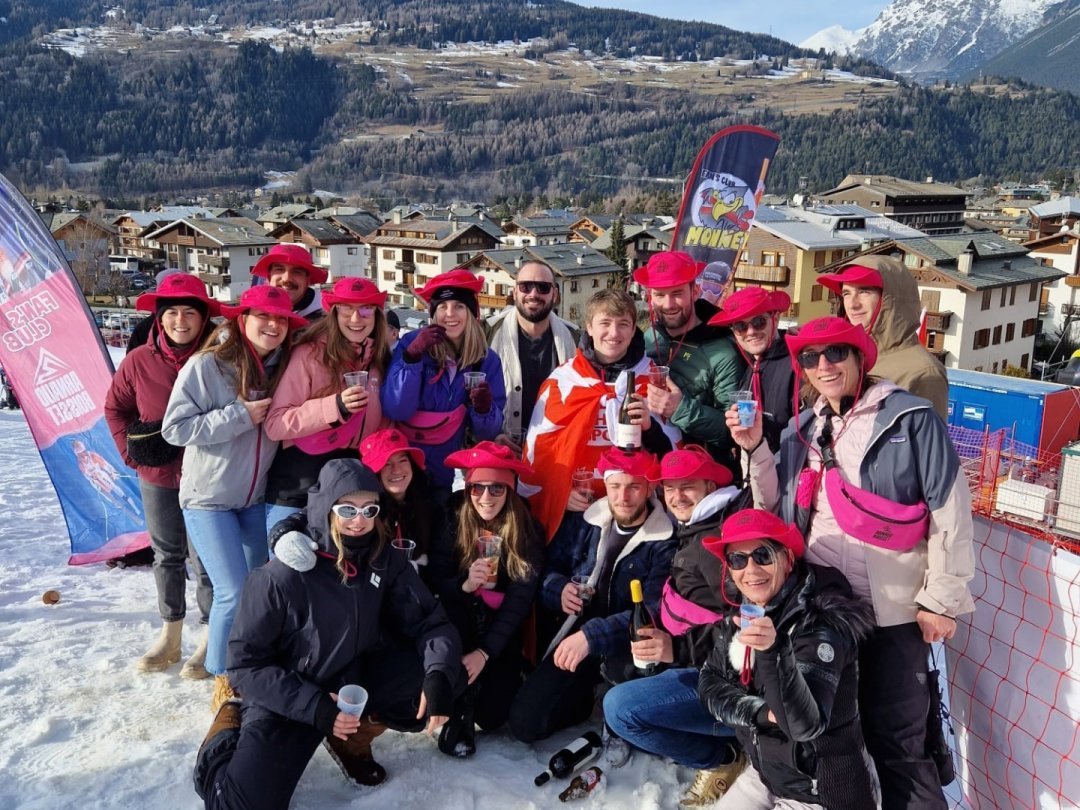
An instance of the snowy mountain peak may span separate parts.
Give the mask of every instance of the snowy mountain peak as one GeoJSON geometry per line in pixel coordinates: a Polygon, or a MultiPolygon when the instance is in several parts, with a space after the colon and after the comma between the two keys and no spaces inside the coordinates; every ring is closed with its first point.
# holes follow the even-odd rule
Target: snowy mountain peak
{"type": "Polygon", "coordinates": [[[843,55],[847,55],[866,29],[849,30],[840,25],[833,25],[816,33],[802,42],[799,47],[816,51],[823,49],[827,52],[831,52],[843,55]]]}

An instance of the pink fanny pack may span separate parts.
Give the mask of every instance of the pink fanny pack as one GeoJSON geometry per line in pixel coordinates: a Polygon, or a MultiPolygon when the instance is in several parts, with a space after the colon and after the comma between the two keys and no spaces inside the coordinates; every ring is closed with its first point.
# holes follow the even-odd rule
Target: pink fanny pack
{"type": "Polygon", "coordinates": [[[315,456],[352,446],[361,433],[366,413],[366,408],[352,414],[348,420],[341,425],[291,440],[304,453],[315,456]]]}
{"type": "Polygon", "coordinates": [[[664,586],[660,602],[661,625],[673,636],[682,636],[694,626],[713,624],[721,619],[722,615],[700,606],[683,597],[676,592],[669,577],[664,586]]]}
{"type": "Polygon", "coordinates": [[[408,421],[400,421],[396,423],[398,427],[411,443],[426,445],[440,445],[450,441],[454,437],[464,421],[466,414],[466,405],[461,405],[450,411],[416,411],[408,421]]]}
{"type": "Polygon", "coordinates": [[[491,609],[497,611],[501,606],[506,595],[502,592],[480,588],[477,592],[481,600],[491,609]]]}
{"type": "Polygon", "coordinates": [[[927,537],[929,525],[929,511],[925,503],[903,505],[843,481],[838,469],[832,467],[825,470],[825,490],[828,501],[839,528],[856,539],[877,547],[899,552],[908,551],[927,537]]]}

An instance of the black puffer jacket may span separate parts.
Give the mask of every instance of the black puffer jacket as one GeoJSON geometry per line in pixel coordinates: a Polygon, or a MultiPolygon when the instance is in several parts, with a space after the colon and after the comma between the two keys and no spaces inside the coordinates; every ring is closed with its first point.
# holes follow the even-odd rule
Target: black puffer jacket
{"type": "Polygon", "coordinates": [[[358,660],[361,654],[379,647],[386,628],[415,640],[427,677],[440,672],[453,689],[461,684],[461,640],[446,615],[404,556],[384,546],[372,559],[370,546],[353,557],[346,582],[335,564],[336,549],[330,536],[327,515],[338,498],[353,491],[370,490],[370,475],[356,460],[337,460],[326,463],[308,497],[309,533],[321,551],[314,569],[299,573],[275,559],[251,573],[244,585],[227,652],[227,667],[232,685],[243,697],[246,712],[254,719],[264,713],[277,714],[328,731],[338,710],[328,695],[347,682],[363,682],[358,660]]]}
{"type": "Polygon", "coordinates": [[[699,690],[702,702],[713,717],[735,730],[740,742],[765,785],[778,797],[824,805],[829,810],[872,810],[876,807],[863,752],[864,747],[858,711],[857,644],[874,626],[870,606],[853,598],[848,582],[834,569],[800,563],[766,610],[777,628],[777,641],[769,651],[754,654],[752,680],[748,688],[740,682],[740,667],[745,647],[734,638],[737,630],[729,620],[716,625],[716,645],[700,675],[699,690]],[[775,724],[767,720],[770,709],[776,718],[775,724]]]}
{"type": "Polygon", "coordinates": [[[795,378],[790,355],[784,338],[785,333],[781,330],[772,344],[761,356],[748,358],[749,364],[743,375],[740,386],[741,390],[754,390],[754,375],[758,373],[761,395],[764,439],[775,454],[779,448],[781,434],[793,415],[793,396],[795,388],[795,378]]]}

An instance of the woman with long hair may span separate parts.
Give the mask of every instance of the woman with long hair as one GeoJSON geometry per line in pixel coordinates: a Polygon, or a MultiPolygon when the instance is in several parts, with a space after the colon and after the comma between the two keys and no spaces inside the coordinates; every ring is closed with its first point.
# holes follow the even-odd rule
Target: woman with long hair
{"type": "Polygon", "coordinates": [[[266,497],[266,528],[268,532],[280,519],[304,507],[307,490],[314,483],[323,464],[331,458],[355,457],[361,438],[380,428],[382,417],[377,388],[386,373],[389,356],[387,332],[382,308],[387,297],[365,278],[347,277],[338,280],[330,291],[322,292],[322,305],[328,314],[303,331],[293,345],[294,360],[289,364],[276,391],[266,421],[266,434],[283,445],[270,471],[266,497]],[[368,381],[348,385],[346,373],[364,372],[368,381]]]}
{"type": "Polygon", "coordinates": [[[878,770],[884,810],[945,807],[938,770],[927,754],[927,712],[931,697],[927,678],[929,643],[950,639],[956,631],[956,617],[975,608],[967,586],[974,573],[973,532],[969,491],[947,429],[930,402],[886,381],[871,377],[878,349],[863,327],[833,316],[811,321],[786,339],[796,375],[804,379],[811,408],[797,411],[781,437],[778,463],[763,438],[760,407],[752,427],[741,427],[736,407],[726,416],[734,441],[747,451],[746,470],[756,506],[777,513],[806,536],[808,561],[838,569],[849,581],[856,596],[872,606],[877,624],[860,651],[860,710],[866,744],[878,770]]]}
{"type": "Polygon", "coordinates": [[[432,732],[450,716],[454,692],[463,686],[460,640],[445,614],[404,556],[390,548],[377,520],[380,483],[357,459],[334,459],[325,464],[306,501],[307,531],[318,549],[313,565],[303,572],[288,567],[280,556],[252,573],[245,587],[229,644],[228,668],[241,699],[223,704],[200,749],[195,770],[195,787],[208,808],[256,808],[286,810],[301,774],[323,740],[350,778],[362,785],[376,785],[386,779],[386,771],[373,758],[371,741],[386,729],[432,732]],[[367,693],[366,705],[358,717],[339,710],[338,691],[347,684],[360,685],[367,693]],[[388,649],[382,640],[387,629],[410,643],[388,649]]]}
{"type": "MultiPolygon", "coordinates": [[[[137,472],[146,525],[154,556],[153,569],[162,628],[159,637],[137,663],[141,671],[162,671],[180,660],[183,622],[186,612],[187,559],[191,560],[197,581],[196,600],[204,623],[208,622],[213,594],[210,580],[189,541],[179,503],[182,450],[167,443],[161,436],[162,419],[178,373],[200,345],[211,325],[209,318],[219,314],[219,304],[208,297],[205,286],[197,277],[182,272],[162,280],[157,290],[138,297],[136,309],[155,313],[150,340],[126,354],[115,374],[104,404],[105,417],[123,461],[137,472]]],[[[181,676],[199,680],[209,676],[203,664],[206,652],[205,636],[181,670],[181,676]]]]}
{"type": "Polygon", "coordinates": [[[479,316],[479,294],[484,280],[463,268],[436,276],[425,286],[415,291],[417,296],[427,302],[433,323],[402,338],[395,349],[382,395],[385,416],[397,421],[399,428],[412,443],[423,450],[438,502],[445,503],[452,484],[452,474],[443,463],[449,454],[463,447],[467,429],[475,440],[493,440],[501,430],[503,409],[506,399],[500,359],[487,347],[479,316]]]}
{"type": "Polygon", "coordinates": [[[522,682],[524,662],[522,651],[524,626],[537,591],[543,560],[544,541],[542,531],[515,490],[517,475],[531,470],[526,463],[516,458],[510,448],[483,441],[475,447],[449,454],[446,465],[465,471],[465,492],[456,514],[432,560],[430,579],[463,639],[463,660],[470,686],[456,704],[454,715],[440,736],[439,749],[450,755],[469,756],[475,752],[475,724],[488,731],[497,729],[506,722],[512,702],[522,682]]]}
{"type": "Polygon", "coordinates": [[[404,435],[397,428],[386,428],[370,435],[361,442],[360,453],[362,462],[378,476],[383,489],[380,499],[380,521],[393,539],[407,539],[416,542],[413,559],[422,570],[422,576],[426,576],[431,546],[432,525],[443,517],[441,512],[433,516],[424,456],[421,450],[409,445],[404,435]]]}
{"type": "Polygon", "coordinates": [[[213,710],[232,695],[225,671],[226,645],[244,581],[252,570],[267,560],[264,495],[268,472],[278,444],[265,436],[262,426],[275,388],[289,359],[289,332],[306,324],[305,319],[293,314],[287,293],[276,287],[260,286],[246,289],[237,306],[221,307],[227,319],[211,336],[205,349],[196,355],[180,373],[166,409],[162,433],[169,443],[186,448],[179,497],[188,533],[214,585],[215,596],[209,619],[209,639],[205,667],[215,678],[213,710]]]}

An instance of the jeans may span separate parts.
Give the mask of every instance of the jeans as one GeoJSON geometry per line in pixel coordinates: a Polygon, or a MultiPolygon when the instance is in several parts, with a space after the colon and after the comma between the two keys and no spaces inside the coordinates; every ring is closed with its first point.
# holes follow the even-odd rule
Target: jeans
{"type": "Polygon", "coordinates": [[[217,510],[184,509],[183,514],[189,537],[196,549],[214,587],[214,598],[209,620],[208,643],[205,668],[214,675],[223,674],[225,670],[227,644],[243,584],[249,572],[268,561],[264,505],[260,503],[240,510],[217,510]]]}
{"type": "Polygon", "coordinates": [[[519,690],[510,708],[509,721],[511,734],[521,742],[530,743],[545,739],[560,730],[588,720],[593,708],[595,687],[601,683],[600,660],[597,656],[587,656],[572,673],[554,666],[553,656],[547,656],[527,678],[519,690]]]}
{"type": "Polygon", "coordinates": [[[299,511],[301,508],[285,505],[267,503],[264,505],[265,513],[265,536],[268,537],[271,531],[276,524],[283,519],[299,511]]]}
{"type": "Polygon", "coordinates": [[[179,490],[154,485],[140,480],[139,485],[147,528],[154,557],[153,570],[158,600],[158,607],[161,618],[168,622],[184,620],[186,612],[187,563],[189,559],[196,579],[196,599],[203,624],[208,620],[213,597],[211,582],[185,532],[185,522],[179,504],[179,490]]]}
{"type": "Polygon", "coordinates": [[[603,704],[605,721],[618,736],[637,748],[656,755],[667,757],[684,766],[701,770],[711,769],[731,760],[731,745],[735,740],[734,732],[713,718],[700,702],[697,689],[699,671],[695,668],[667,669],[657,675],[624,682],[613,687],[605,696],[603,704]]]}

